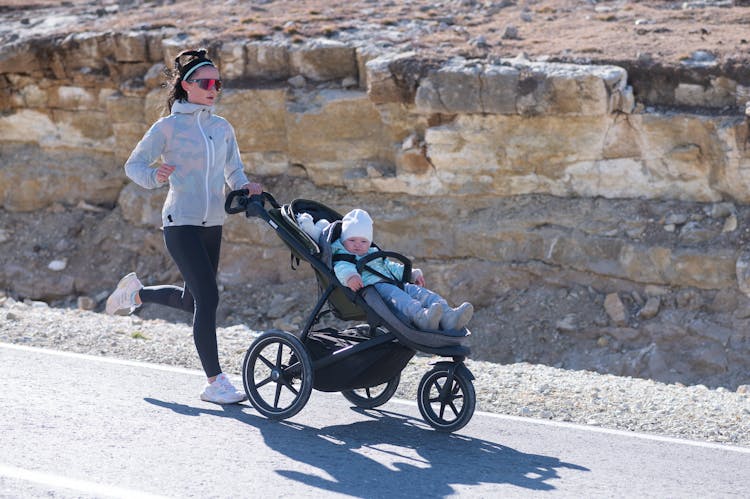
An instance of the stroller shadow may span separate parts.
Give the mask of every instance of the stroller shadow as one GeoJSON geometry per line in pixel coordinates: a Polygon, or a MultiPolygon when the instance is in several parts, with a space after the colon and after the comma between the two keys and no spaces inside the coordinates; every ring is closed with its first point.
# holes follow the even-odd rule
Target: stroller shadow
{"type": "Polygon", "coordinates": [[[377,409],[372,410],[352,409],[370,419],[347,424],[316,428],[291,421],[276,422],[247,412],[253,409],[243,405],[225,406],[219,409],[205,409],[146,398],[147,402],[190,416],[206,414],[237,419],[259,430],[267,446],[292,460],[308,465],[324,472],[312,474],[292,469],[276,469],[279,475],[324,491],[360,497],[444,497],[464,491],[466,487],[482,484],[504,484],[535,491],[554,491],[553,481],[561,478],[557,471],[564,468],[579,471],[590,471],[586,467],[564,462],[555,457],[524,453],[491,441],[432,431],[422,422],[403,414],[377,409]]]}

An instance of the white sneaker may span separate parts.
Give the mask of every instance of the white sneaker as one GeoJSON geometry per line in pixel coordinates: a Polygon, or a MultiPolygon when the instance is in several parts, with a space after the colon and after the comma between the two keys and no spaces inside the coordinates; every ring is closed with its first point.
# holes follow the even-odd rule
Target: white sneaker
{"type": "Polygon", "coordinates": [[[107,314],[111,315],[127,309],[129,314],[141,305],[135,302],[135,295],[143,286],[133,271],[122,278],[119,282],[114,292],[108,297],[105,309],[107,314]]]}
{"type": "Polygon", "coordinates": [[[220,404],[230,404],[242,402],[247,399],[246,394],[236,389],[225,374],[221,373],[216,378],[214,382],[206,384],[203,391],[200,395],[200,399],[204,401],[220,404]]]}

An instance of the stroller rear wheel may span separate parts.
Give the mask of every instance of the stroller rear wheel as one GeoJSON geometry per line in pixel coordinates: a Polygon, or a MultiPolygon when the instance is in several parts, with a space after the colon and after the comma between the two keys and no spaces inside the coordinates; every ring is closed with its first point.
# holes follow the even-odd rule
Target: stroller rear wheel
{"type": "Polygon", "coordinates": [[[311,359],[300,340],[290,333],[283,331],[268,331],[257,338],[251,345],[244,359],[242,372],[244,387],[249,400],[256,410],[270,419],[279,420],[290,418],[299,412],[309,400],[313,385],[313,372],[311,359]]]}
{"type": "Polygon", "coordinates": [[[398,387],[400,380],[400,374],[398,374],[387,382],[376,386],[353,390],[345,390],[341,392],[345,398],[359,408],[371,409],[382,405],[392,398],[398,387]]]}
{"type": "Polygon", "coordinates": [[[474,387],[470,377],[465,373],[465,369],[458,369],[449,364],[440,364],[424,375],[419,385],[417,400],[419,410],[426,422],[438,431],[451,432],[459,430],[469,422],[475,410],[476,398],[474,387]]]}

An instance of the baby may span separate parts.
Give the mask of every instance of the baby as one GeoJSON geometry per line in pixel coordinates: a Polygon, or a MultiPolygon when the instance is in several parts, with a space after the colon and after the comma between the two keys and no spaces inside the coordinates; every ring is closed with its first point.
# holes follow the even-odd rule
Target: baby
{"type": "Polygon", "coordinates": [[[379,250],[371,245],[373,234],[373,223],[368,213],[361,209],[354,209],[345,215],[342,220],[341,237],[332,244],[334,271],[339,281],[354,291],[358,290],[368,285],[373,285],[379,294],[397,310],[410,319],[421,330],[459,330],[465,327],[473,315],[473,306],[466,301],[456,308],[450,307],[445,299],[424,287],[425,282],[421,269],[414,269],[412,273],[413,283],[405,283],[403,289],[383,277],[392,277],[394,281],[401,281],[404,269],[403,264],[385,259],[376,259],[366,265],[377,273],[363,269],[361,276],[357,271],[355,262],[371,252],[379,250]],[[353,255],[355,258],[342,259],[336,255],[353,255]]]}

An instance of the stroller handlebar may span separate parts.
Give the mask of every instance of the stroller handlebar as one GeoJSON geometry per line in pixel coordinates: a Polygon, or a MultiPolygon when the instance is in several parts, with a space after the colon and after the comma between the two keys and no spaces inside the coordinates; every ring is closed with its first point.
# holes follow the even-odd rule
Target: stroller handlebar
{"type": "Polygon", "coordinates": [[[229,192],[226,199],[224,209],[227,214],[234,214],[245,210],[248,200],[247,196],[250,192],[246,189],[240,189],[229,192]]]}
{"type": "Polygon", "coordinates": [[[274,208],[280,208],[279,204],[271,194],[267,192],[263,192],[260,194],[248,196],[249,192],[247,189],[232,190],[227,196],[224,209],[226,213],[231,214],[239,213],[244,211],[247,217],[254,216],[258,216],[262,213],[266,212],[265,206],[266,200],[274,208]]]}

